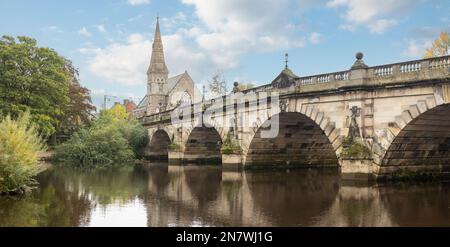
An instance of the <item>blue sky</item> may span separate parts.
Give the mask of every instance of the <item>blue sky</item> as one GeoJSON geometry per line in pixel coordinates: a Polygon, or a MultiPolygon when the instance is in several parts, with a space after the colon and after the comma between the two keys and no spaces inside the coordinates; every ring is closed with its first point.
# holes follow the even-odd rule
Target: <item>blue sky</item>
{"type": "Polygon", "coordinates": [[[100,106],[104,94],[115,95],[120,99],[131,98],[137,101],[144,96],[146,89],[145,73],[150,60],[151,46],[156,18],[159,12],[167,63],[172,76],[188,71],[198,85],[206,82],[216,73],[220,73],[230,86],[233,81],[252,82],[259,85],[271,82],[283,67],[284,53],[290,53],[289,66],[299,76],[346,70],[353,64],[356,51],[364,52],[367,65],[377,65],[421,58],[424,50],[442,31],[450,31],[450,2],[446,0],[258,0],[97,0],[62,1],[58,0],[0,0],[0,35],[26,35],[37,39],[40,46],[47,46],[73,61],[80,70],[82,84],[90,89],[96,105],[100,106]]]}

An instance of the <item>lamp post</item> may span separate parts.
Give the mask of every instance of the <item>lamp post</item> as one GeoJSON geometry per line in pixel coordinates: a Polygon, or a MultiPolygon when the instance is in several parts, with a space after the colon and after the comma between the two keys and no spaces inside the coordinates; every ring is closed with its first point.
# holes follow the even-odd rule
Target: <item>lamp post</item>
{"type": "Polygon", "coordinates": [[[116,96],[108,95],[104,95],[104,99],[103,108],[105,111],[107,108],[107,100],[108,102],[113,98],[119,98],[116,96]]]}

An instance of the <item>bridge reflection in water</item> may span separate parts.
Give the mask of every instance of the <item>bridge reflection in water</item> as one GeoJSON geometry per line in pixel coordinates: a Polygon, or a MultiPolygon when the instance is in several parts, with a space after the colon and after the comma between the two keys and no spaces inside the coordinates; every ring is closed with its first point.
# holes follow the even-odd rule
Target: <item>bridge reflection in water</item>
{"type": "Polygon", "coordinates": [[[170,166],[162,164],[150,164],[116,170],[83,171],[56,167],[39,176],[40,188],[31,194],[19,200],[12,198],[0,198],[0,226],[450,226],[450,184],[445,182],[435,183],[407,184],[352,184],[341,179],[337,169],[324,169],[277,171],[224,171],[220,166],[170,166]]]}

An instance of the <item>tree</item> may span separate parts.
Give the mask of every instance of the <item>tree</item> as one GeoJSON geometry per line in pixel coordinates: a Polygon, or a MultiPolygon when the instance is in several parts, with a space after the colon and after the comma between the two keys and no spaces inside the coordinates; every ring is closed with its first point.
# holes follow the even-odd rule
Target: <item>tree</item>
{"type": "Polygon", "coordinates": [[[96,107],[92,105],[92,101],[90,95],[90,91],[86,88],[81,86],[78,78],[79,74],[78,70],[74,68],[70,60],[66,60],[66,68],[70,73],[73,76],[69,85],[69,101],[68,105],[64,108],[64,115],[62,115],[60,120],[60,124],[57,130],[59,135],[65,135],[69,136],[80,129],[83,126],[89,124],[92,118],[92,114],[96,109],[96,107]]]}
{"type": "Polygon", "coordinates": [[[129,113],[127,113],[125,106],[124,106],[120,104],[116,104],[111,108],[100,112],[100,118],[102,119],[106,119],[114,121],[125,120],[129,118],[129,113]]]}
{"type": "Polygon", "coordinates": [[[425,58],[430,58],[434,57],[445,56],[449,54],[450,40],[449,33],[447,32],[442,32],[439,38],[434,41],[431,47],[426,50],[425,58]]]}
{"type": "Polygon", "coordinates": [[[72,77],[70,70],[67,69],[66,59],[60,56],[52,49],[41,47],[37,47],[37,41],[31,38],[21,36],[16,39],[9,36],[3,36],[0,40],[0,116],[5,116],[10,115],[16,119],[22,112],[30,111],[32,122],[38,126],[38,130],[40,134],[46,137],[50,136],[55,132],[69,100],[68,94],[69,90],[69,83],[72,77]]]}
{"type": "Polygon", "coordinates": [[[226,86],[226,82],[223,80],[221,78],[219,74],[217,74],[212,77],[212,81],[209,82],[209,89],[213,97],[216,97],[225,95],[227,93],[226,86]]]}

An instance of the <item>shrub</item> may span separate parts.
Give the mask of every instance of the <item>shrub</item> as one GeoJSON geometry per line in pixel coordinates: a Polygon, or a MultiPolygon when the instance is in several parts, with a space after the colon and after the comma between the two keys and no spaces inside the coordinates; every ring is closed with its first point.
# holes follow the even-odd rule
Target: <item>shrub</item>
{"type": "Polygon", "coordinates": [[[182,149],[180,148],[182,147],[178,144],[174,142],[171,142],[168,147],[170,151],[171,150],[175,150],[174,151],[182,149]]]}
{"type": "Polygon", "coordinates": [[[238,154],[242,153],[242,149],[240,146],[238,141],[234,138],[230,136],[227,136],[227,137],[222,145],[221,150],[222,154],[230,155],[231,154],[238,154]]]}
{"type": "Polygon", "coordinates": [[[39,157],[39,152],[44,151],[45,146],[35,127],[31,123],[31,117],[28,112],[21,115],[15,120],[8,116],[0,121],[0,193],[17,193],[24,192],[28,187],[37,183],[33,178],[38,172],[40,166],[39,157]]]}
{"type": "Polygon", "coordinates": [[[350,138],[346,138],[343,143],[343,149],[342,156],[346,158],[348,158],[367,159],[371,157],[371,153],[370,149],[366,146],[362,140],[353,140],[350,138]]]}
{"type": "Polygon", "coordinates": [[[103,114],[90,128],[84,129],[73,135],[69,141],[55,149],[55,160],[60,163],[70,164],[76,166],[108,166],[126,163],[131,163],[136,158],[142,157],[144,147],[148,145],[148,137],[147,130],[136,121],[131,121],[115,117],[111,114],[103,114]]]}
{"type": "Polygon", "coordinates": [[[107,128],[85,129],[78,132],[67,142],[56,148],[55,153],[55,160],[58,162],[75,166],[106,166],[123,163],[130,163],[133,159],[133,153],[128,144],[127,140],[114,128],[106,127],[107,128]]]}
{"type": "Polygon", "coordinates": [[[116,126],[118,130],[127,141],[133,151],[136,158],[142,158],[144,153],[144,148],[148,145],[149,141],[148,131],[138,122],[134,120],[128,121],[123,120],[116,123],[116,126]]]}

